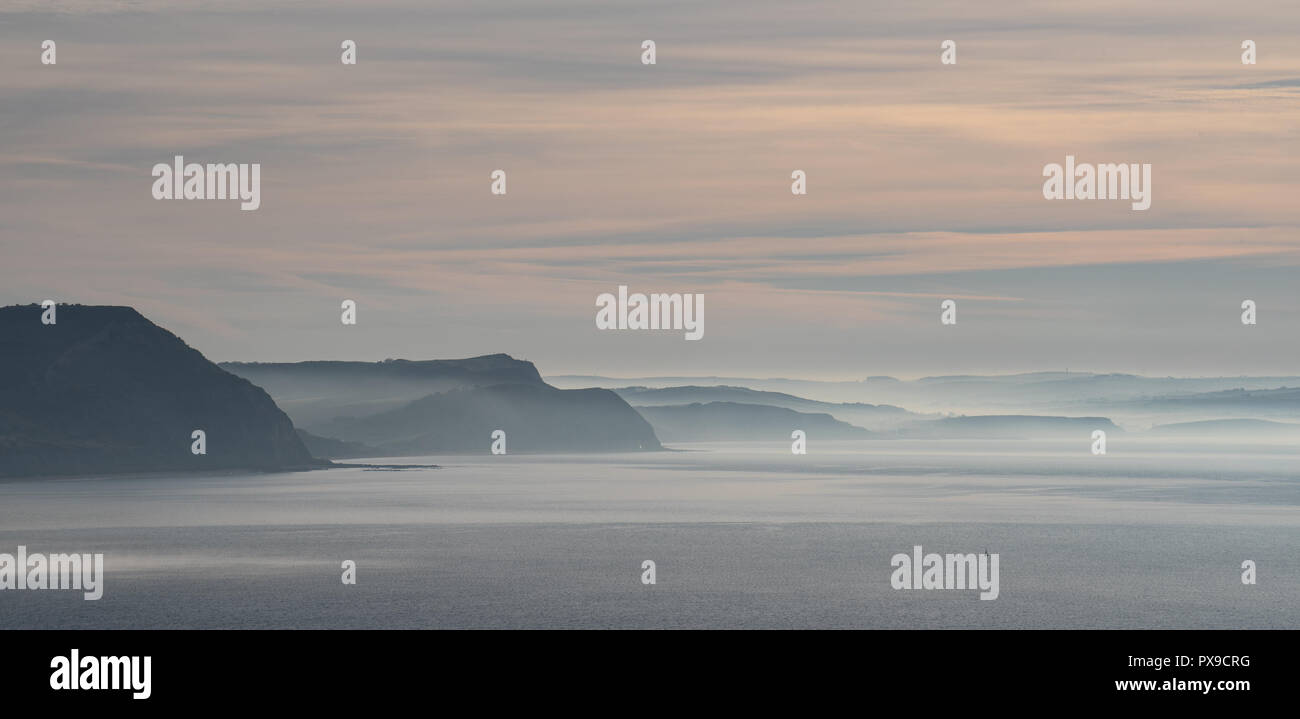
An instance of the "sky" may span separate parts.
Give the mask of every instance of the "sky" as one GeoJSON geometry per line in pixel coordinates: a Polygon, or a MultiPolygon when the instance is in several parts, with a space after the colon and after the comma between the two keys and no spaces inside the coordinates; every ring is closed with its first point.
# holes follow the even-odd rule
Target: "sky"
{"type": "Polygon", "coordinates": [[[543,374],[780,376],[816,379],[1062,370],[1178,375],[1300,374],[1300,202],[1296,201],[1300,131],[1300,3],[1286,2],[899,2],[623,1],[105,2],[10,0],[0,6],[0,305],[55,301],[133,306],[216,361],[432,359],[504,352],[536,363],[543,374]],[[234,201],[155,201],[151,168],[179,154],[188,161],[261,164],[261,208],[244,213],[234,201]],[[1091,163],[1151,163],[1153,203],[1143,212],[1122,201],[1049,201],[1042,196],[1043,167],[1070,155],[1091,163]],[[705,338],[686,342],[681,331],[597,330],[596,297],[621,285],[636,291],[705,295],[705,338]],[[358,302],[356,326],[339,322],[344,298],[358,302]],[[944,299],[957,301],[957,325],[939,323],[944,299]],[[1242,300],[1257,302],[1258,325],[1241,324],[1242,300]],[[41,65],[41,42],[57,42],[57,65],[41,65]],[[357,42],[357,65],[340,63],[342,41],[357,42]],[[807,173],[807,195],[790,193],[793,170],[807,173]],[[489,192],[495,169],[507,171],[507,194],[489,192]],[[957,64],[939,62],[944,40],[956,42],[957,64]],[[643,40],[656,41],[656,64],[641,64],[643,40]],[[1256,42],[1257,65],[1240,62],[1246,39],[1256,42]]]}

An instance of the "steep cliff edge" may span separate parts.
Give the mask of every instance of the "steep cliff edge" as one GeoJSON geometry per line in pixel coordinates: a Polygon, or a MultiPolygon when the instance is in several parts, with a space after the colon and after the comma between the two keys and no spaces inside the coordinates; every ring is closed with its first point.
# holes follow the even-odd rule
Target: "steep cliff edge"
{"type": "Polygon", "coordinates": [[[0,307],[0,476],[117,473],[147,471],[199,471],[219,469],[281,470],[319,466],[305,448],[288,417],[261,388],[216,366],[180,339],[128,307],[59,305],[55,324],[42,324],[40,305],[0,307]],[[194,455],[191,450],[195,429],[206,434],[206,454],[194,455]]]}

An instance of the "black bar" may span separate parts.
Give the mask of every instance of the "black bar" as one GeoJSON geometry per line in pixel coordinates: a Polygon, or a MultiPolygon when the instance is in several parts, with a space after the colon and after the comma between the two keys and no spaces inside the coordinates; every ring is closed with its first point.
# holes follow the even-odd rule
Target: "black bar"
{"type": "Polygon", "coordinates": [[[856,707],[884,707],[891,697],[916,710],[1066,709],[1077,704],[1146,705],[1277,702],[1294,694],[1293,633],[1274,631],[1001,631],[698,632],[382,631],[30,631],[4,631],[0,667],[5,702],[21,699],[52,709],[73,705],[112,705],[122,709],[246,707],[285,703],[293,707],[411,706],[449,712],[462,701],[479,710],[511,701],[533,702],[533,707],[590,705],[614,710],[691,705],[688,695],[735,707],[782,702],[815,704],[843,700],[856,707]],[[75,650],[81,656],[150,656],[150,697],[133,700],[131,690],[51,689],[51,660],[75,650]],[[1157,688],[1119,691],[1116,682],[1155,679],[1157,688]],[[1177,682],[1216,682],[1210,693],[1178,686],[1177,682]],[[1168,660],[1168,666],[1144,666],[1138,658],[1168,660]],[[1249,682],[1228,690],[1217,682],[1249,682]],[[1189,657],[1191,666],[1176,666],[1179,656],[1189,657]]]}

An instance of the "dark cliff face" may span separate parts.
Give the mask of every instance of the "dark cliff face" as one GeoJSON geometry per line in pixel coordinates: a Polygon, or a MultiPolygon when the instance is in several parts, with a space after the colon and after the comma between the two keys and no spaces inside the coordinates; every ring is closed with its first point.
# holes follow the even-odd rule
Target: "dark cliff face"
{"type": "Polygon", "coordinates": [[[315,465],[287,417],[261,388],[216,366],[176,337],[127,307],[59,305],[56,325],[42,325],[40,305],[0,307],[0,475],[90,474],[143,471],[194,471],[241,468],[274,470],[315,465]],[[205,431],[207,455],[191,454],[192,431],[205,431]]]}
{"type": "Polygon", "coordinates": [[[561,390],[545,384],[506,384],[445,392],[424,397],[395,410],[360,418],[340,418],[308,428],[318,434],[371,445],[395,454],[423,454],[445,452],[489,453],[492,433],[499,428],[507,434],[507,452],[618,452],[662,449],[652,427],[630,406],[612,391],[601,389],[561,390]]]}

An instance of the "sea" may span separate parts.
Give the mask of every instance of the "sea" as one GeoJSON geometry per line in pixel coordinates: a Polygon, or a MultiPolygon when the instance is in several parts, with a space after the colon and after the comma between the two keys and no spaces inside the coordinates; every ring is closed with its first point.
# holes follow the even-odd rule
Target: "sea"
{"type": "Polygon", "coordinates": [[[0,480],[0,553],[103,553],[103,598],[89,602],[75,590],[0,589],[0,628],[539,628],[763,628],[800,629],[858,628],[1300,628],[1300,447],[1145,444],[1112,439],[1106,455],[1092,455],[1089,442],[898,440],[809,442],[807,455],[793,455],[788,442],[681,444],[669,451],[626,454],[517,455],[440,456],[339,460],[343,464],[437,464],[437,468],[387,469],[357,466],[303,472],[112,476],[0,480]],[[998,597],[983,601],[977,589],[896,588],[894,557],[921,552],[998,555],[998,597]],[[344,562],[355,563],[354,583],[344,583],[344,562]]]}

